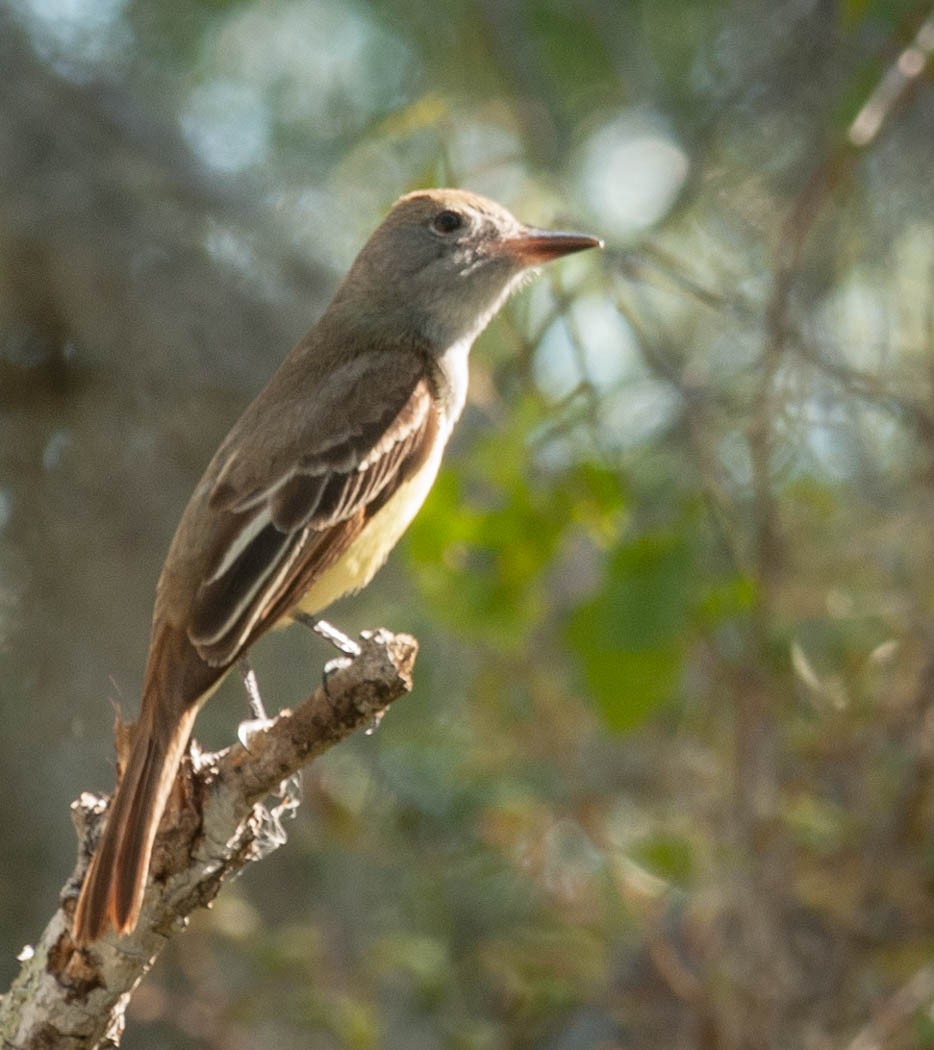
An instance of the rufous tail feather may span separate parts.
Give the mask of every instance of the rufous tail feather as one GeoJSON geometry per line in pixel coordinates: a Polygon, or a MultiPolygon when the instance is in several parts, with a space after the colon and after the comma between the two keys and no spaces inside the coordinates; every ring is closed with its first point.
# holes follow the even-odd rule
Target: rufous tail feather
{"type": "Polygon", "coordinates": [[[164,741],[146,725],[137,724],[128,763],[110,807],[105,828],[86,875],[73,919],[73,938],[79,946],[94,942],[111,927],[121,934],[131,931],[138,921],[155,836],[197,711],[195,705],[184,712],[164,741]]]}

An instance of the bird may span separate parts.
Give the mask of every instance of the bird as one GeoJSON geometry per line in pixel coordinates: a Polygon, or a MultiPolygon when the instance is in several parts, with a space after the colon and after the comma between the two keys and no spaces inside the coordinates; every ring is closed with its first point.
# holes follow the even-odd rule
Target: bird
{"type": "Polygon", "coordinates": [[[321,317],[286,357],[216,450],[183,513],[158,579],[139,715],[131,733],[127,758],[79,894],[71,927],[77,946],[89,945],[112,929],[118,936],[131,932],[138,922],[155,836],[197,714],[224,677],[270,627],[317,616],[339,598],[364,587],[386,559],[429,493],[450,434],[464,407],[468,389],[468,354],[474,341],[527,273],[550,260],[603,245],[595,236],[526,227],[497,202],[463,189],[428,189],[401,196],[363,246],[321,317]]]}

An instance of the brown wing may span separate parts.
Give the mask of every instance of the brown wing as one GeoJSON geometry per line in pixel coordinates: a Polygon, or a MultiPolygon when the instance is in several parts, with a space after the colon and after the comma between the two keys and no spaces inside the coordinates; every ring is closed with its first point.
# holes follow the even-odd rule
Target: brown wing
{"type": "Polygon", "coordinates": [[[343,392],[347,418],[357,422],[340,427],[339,441],[320,436],[317,447],[295,449],[289,469],[279,469],[264,487],[250,474],[234,485],[231,471],[222,471],[210,499],[219,520],[218,541],[205,578],[196,592],[188,624],[189,637],[203,659],[215,666],[228,665],[260,635],[298,603],[305,592],[345,552],[369,519],[423,463],[435,441],[439,415],[425,374],[398,388],[381,389],[391,400],[373,398],[372,375],[343,392]]]}

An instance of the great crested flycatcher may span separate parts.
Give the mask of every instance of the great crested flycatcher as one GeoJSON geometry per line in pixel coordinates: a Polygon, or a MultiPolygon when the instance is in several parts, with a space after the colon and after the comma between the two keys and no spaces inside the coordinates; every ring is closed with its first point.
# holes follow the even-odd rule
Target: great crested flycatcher
{"type": "Polygon", "coordinates": [[[423,502],[435,478],[445,445],[466,401],[469,347],[531,266],[602,244],[594,236],[529,229],[497,203],[462,190],[417,191],[401,198],[362,249],[323,316],[293,350],[230,431],[209,464],[181,518],[158,582],[140,715],[133,731],[129,756],[77,904],[72,932],[79,946],[95,941],[109,928],[128,933],[137,923],[155,834],[197,713],[233,664],[271,627],[300,613],[316,615],[341,596],[362,589],[380,567],[423,502]]]}

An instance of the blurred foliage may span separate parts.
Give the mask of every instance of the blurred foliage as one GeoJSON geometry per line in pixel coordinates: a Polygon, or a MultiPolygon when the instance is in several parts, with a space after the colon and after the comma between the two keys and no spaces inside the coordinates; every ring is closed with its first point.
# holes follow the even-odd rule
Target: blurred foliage
{"type": "MultiPolygon", "coordinates": [[[[0,910],[9,978],[19,944],[35,935],[72,863],[66,804],[81,788],[108,787],[108,693],[131,708],[144,654],[152,584],[181,506],[218,439],[316,310],[394,196],[418,185],[457,182],[499,198],[529,222],[575,224],[606,236],[607,252],[554,265],[495,322],[474,355],[470,403],[431,498],[388,568],[360,598],[334,613],[344,626],[386,625],[420,637],[416,690],[372,736],[349,742],[312,767],[288,845],[232,886],[169,950],[134,998],[125,1046],[452,1050],[670,1048],[934,1047],[934,585],[934,107],[929,36],[908,52],[930,8],[903,0],[782,2],[463,0],[432,6],[405,0],[147,0],[5,0],[0,18],[0,554],[0,703],[3,715],[0,910]]],[[[255,657],[266,697],[289,704],[315,682],[323,654],[287,632],[260,645],[255,657]]],[[[244,709],[235,682],[200,717],[198,736],[226,742],[244,709]]]]}

